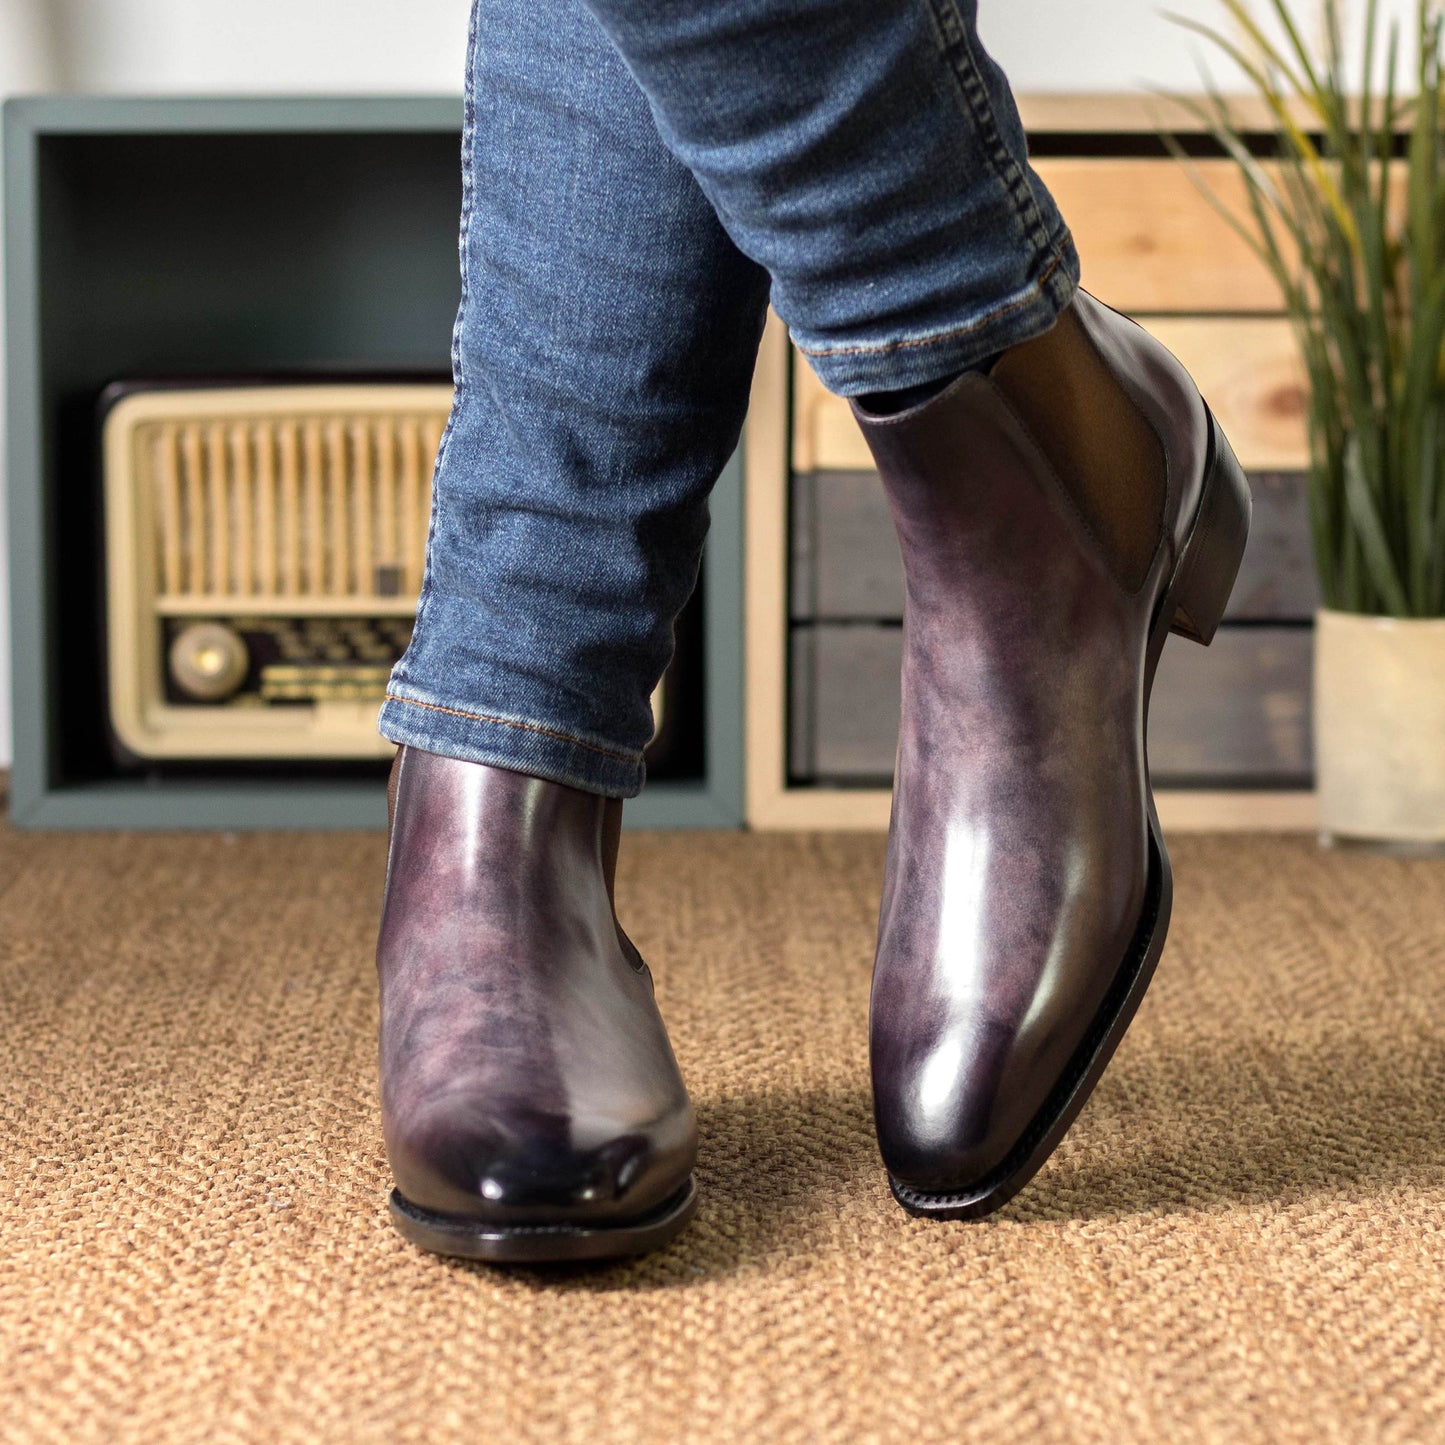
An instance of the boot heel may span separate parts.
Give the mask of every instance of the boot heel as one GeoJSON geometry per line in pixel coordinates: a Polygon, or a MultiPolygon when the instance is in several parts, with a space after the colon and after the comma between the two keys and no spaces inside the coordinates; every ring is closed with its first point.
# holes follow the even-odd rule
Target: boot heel
{"type": "Polygon", "coordinates": [[[1172,592],[1173,615],[1170,630],[1205,646],[1211,642],[1229,599],[1243,557],[1249,529],[1252,504],[1247,479],[1219,425],[1211,413],[1212,456],[1195,523],[1176,571],[1172,592]]]}

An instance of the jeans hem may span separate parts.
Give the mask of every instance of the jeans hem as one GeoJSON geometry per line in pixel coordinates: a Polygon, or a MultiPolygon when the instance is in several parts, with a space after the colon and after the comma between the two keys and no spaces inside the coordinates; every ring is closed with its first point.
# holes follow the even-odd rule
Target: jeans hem
{"type": "Polygon", "coordinates": [[[1000,352],[1048,332],[1073,299],[1080,280],[1080,264],[1071,234],[1066,230],[1048,247],[1048,265],[1023,291],[982,313],[920,335],[857,345],[812,347],[794,337],[794,342],[829,392],[845,396],[896,389],[938,380],[979,365],[1000,352]]]}
{"type": "Polygon", "coordinates": [[[634,798],[641,790],[646,775],[642,755],[604,747],[575,736],[543,722],[511,714],[483,711],[430,699],[399,694],[393,685],[379,711],[377,731],[388,740],[453,758],[505,768],[584,791],[614,798],[634,798]]]}

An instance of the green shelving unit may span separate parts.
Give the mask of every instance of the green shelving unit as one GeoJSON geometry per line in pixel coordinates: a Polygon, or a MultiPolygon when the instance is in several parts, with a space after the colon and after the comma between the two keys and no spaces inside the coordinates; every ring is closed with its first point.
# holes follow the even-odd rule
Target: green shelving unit
{"type": "MultiPolygon", "coordinates": [[[[125,770],[105,741],[103,565],[96,401],[106,385],[121,377],[445,375],[459,288],[456,241],[460,199],[460,98],[151,99],[59,97],[11,100],[4,106],[9,530],[14,738],[10,809],[17,826],[44,828],[320,828],[385,826],[384,765],[336,764],[323,773],[283,764],[125,770]]],[[[632,827],[738,826],[742,816],[742,451],[717,484],[702,579],[704,738],[701,776],[653,783],[625,811],[632,827]]]]}

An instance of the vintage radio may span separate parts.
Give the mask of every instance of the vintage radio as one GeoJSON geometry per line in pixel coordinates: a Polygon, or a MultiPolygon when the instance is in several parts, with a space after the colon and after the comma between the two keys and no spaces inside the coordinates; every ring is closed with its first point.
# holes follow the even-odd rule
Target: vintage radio
{"type": "MultiPolygon", "coordinates": [[[[111,388],[103,403],[102,449],[104,478],[109,710],[114,739],[135,759],[358,759],[389,756],[394,746],[376,732],[376,716],[392,666],[408,642],[417,604],[429,522],[431,470],[453,398],[450,384],[375,384],[111,388]]],[[[666,681],[652,701],[659,722],[666,681]]]]}

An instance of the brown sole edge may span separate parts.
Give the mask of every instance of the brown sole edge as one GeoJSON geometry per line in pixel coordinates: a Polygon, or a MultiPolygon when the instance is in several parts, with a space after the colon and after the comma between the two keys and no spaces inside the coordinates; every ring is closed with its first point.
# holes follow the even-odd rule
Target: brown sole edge
{"type": "Polygon", "coordinates": [[[435,1254],[499,1264],[528,1265],[593,1262],[628,1258],[648,1253],[669,1243],[696,1213],[698,1189],[691,1175],[684,1186],[658,1209],[640,1219],[593,1226],[561,1224],[503,1226],[422,1210],[393,1188],[389,1198],[390,1217],[398,1232],[411,1244],[435,1254]]]}

